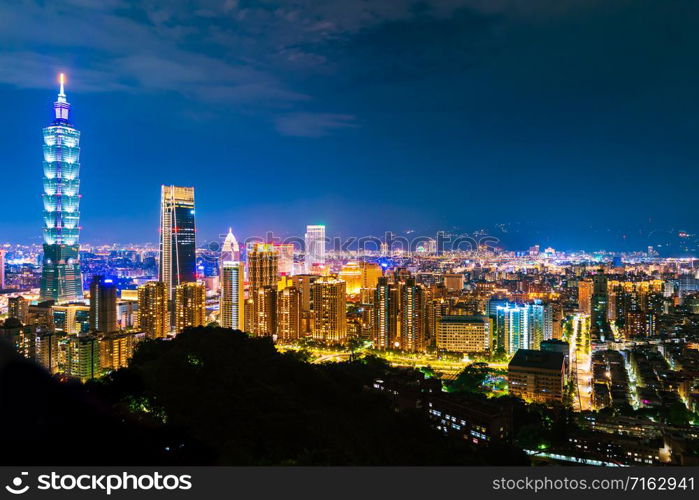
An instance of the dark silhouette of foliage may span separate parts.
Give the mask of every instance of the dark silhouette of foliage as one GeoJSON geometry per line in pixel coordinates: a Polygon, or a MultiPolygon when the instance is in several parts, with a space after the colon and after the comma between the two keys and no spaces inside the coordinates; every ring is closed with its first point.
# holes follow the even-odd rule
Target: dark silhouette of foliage
{"type": "Polygon", "coordinates": [[[201,451],[199,457],[208,457],[209,463],[239,465],[409,465],[425,465],[483,463],[463,440],[446,437],[431,428],[422,409],[396,412],[388,397],[369,389],[375,378],[386,375],[391,369],[385,361],[368,356],[356,361],[315,365],[304,362],[293,352],[279,353],[269,337],[252,338],[240,332],[221,328],[200,327],[186,330],[173,340],[145,342],[137,349],[129,368],[120,370],[92,386],[92,390],[121,410],[135,413],[142,425],[155,425],[182,439],[168,445],[172,454],[193,447],[201,451]]]}

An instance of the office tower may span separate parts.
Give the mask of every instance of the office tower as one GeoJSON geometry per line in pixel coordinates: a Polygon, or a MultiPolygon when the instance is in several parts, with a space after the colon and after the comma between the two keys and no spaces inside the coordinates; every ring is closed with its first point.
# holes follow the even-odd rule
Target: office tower
{"type": "Polygon", "coordinates": [[[202,326],[206,324],[206,291],[203,283],[191,282],[179,284],[175,290],[175,325],[177,333],[181,333],[185,328],[192,327],[202,326]]]}
{"type": "Polygon", "coordinates": [[[23,325],[27,324],[28,313],[29,305],[29,301],[20,295],[16,297],[10,297],[8,300],[8,317],[18,319],[23,325]]]}
{"type": "Polygon", "coordinates": [[[444,274],[444,284],[447,290],[451,292],[457,292],[462,290],[464,286],[464,274],[455,274],[444,274]]]}
{"type": "Polygon", "coordinates": [[[168,301],[173,301],[175,288],[182,283],[196,282],[196,242],[194,188],[190,187],[169,186],[163,185],[161,191],[160,236],[159,269],[159,280],[166,285],[168,301]]]}
{"type": "Polygon", "coordinates": [[[347,262],[342,268],[338,274],[338,278],[346,282],[347,290],[347,295],[357,295],[361,291],[363,280],[363,273],[360,265],[356,262],[347,262]]]}
{"type": "Polygon", "coordinates": [[[102,276],[94,276],[90,285],[90,330],[105,333],[116,332],[119,328],[117,322],[117,288],[112,279],[106,279],[102,276]]]}
{"type": "Polygon", "coordinates": [[[592,302],[593,284],[592,280],[586,280],[580,280],[578,283],[578,311],[584,314],[591,315],[592,309],[592,302]]]}
{"type": "Polygon", "coordinates": [[[244,330],[244,293],[243,276],[244,272],[242,263],[238,261],[227,261],[222,263],[221,286],[221,291],[219,307],[219,322],[222,327],[240,330],[244,330]]]}
{"type": "Polygon", "coordinates": [[[490,352],[493,323],[492,319],[486,316],[475,315],[471,316],[463,315],[445,315],[438,319],[437,324],[437,329],[436,344],[438,349],[451,352],[474,353],[485,353],[490,352]]]}
{"type": "Polygon", "coordinates": [[[409,352],[424,351],[426,348],[425,329],[425,296],[423,288],[415,282],[415,278],[408,278],[400,289],[401,298],[400,303],[400,348],[409,352]]]}
{"type": "Polygon", "coordinates": [[[525,400],[549,404],[558,403],[562,401],[566,376],[564,355],[559,352],[519,349],[515,354],[508,366],[508,382],[510,394],[521,398],[525,400]]]}
{"type": "MultiPolygon", "coordinates": [[[[218,287],[221,297],[223,296],[223,289],[224,285],[223,281],[224,269],[224,264],[228,262],[241,262],[240,257],[240,247],[235,237],[232,232],[232,228],[230,228],[222,246],[219,258],[219,266],[218,287]]],[[[239,322],[236,329],[243,329],[242,322],[239,322]]],[[[214,287],[206,286],[210,289],[215,289],[214,287]]],[[[243,280],[243,276],[241,276],[241,284],[243,280]]],[[[227,326],[227,328],[231,328],[231,326],[227,326]]],[[[241,297],[241,304],[243,299],[241,297]]]]}
{"type": "Polygon", "coordinates": [[[276,333],[276,308],[277,290],[276,286],[263,286],[250,290],[250,299],[246,304],[246,308],[244,313],[245,327],[245,331],[250,334],[258,336],[274,336],[276,333]]]}
{"type": "Polygon", "coordinates": [[[134,333],[130,332],[113,332],[115,333],[104,334],[99,337],[99,349],[100,367],[103,372],[107,372],[128,366],[128,362],[133,354],[136,343],[136,338],[134,333]]]}
{"type": "Polygon", "coordinates": [[[248,283],[249,281],[251,291],[267,286],[272,286],[276,287],[278,279],[278,271],[279,255],[277,250],[272,244],[254,243],[249,248],[247,253],[248,283]]]}
{"type": "Polygon", "coordinates": [[[593,291],[591,301],[591,315],[590,332],[593,339],[598,340],[602,340],[609,339],[611,332],[608,317],[608,282],[607,278],[604,274],[600,273],[593,276],[593,291]]]}
{"type": "Polygon", "coordinates": [[[44,144],[43,149],[43,204],[44,208],[43,251],[43,259],[40,289],[40,301],[52,300],[58,303],[81,300],[83,296],[82,281],[79,258],[79,205],[80,201],[79,188],[79,146],[80,132],[70,123],[70,105],[67,101],[64,89],[64,79],[62,73],[58,100],[54,104],[54,121],[47,127],[43,129],[44,144]]]}
{"type": "Polygon", "coordinates": [[[309,273],[313,270],[313,266],[323,266],[325,263],[325,225],[308,225],[305,235],[305,248],[304,252],[305,256],[305,268],[307,273],[309,273]]]}
{"type": "Polygon", "coordinates": [[[145,333],[148,338],[165,338],[169,332],[169,316],[168,309],[167,288],[165,283],[156,281],[152,281],[144,284],[138,288],[138,317],[139,329],[145,333]]]}
{"type": "Polygon", "coordinates": [[[313,307],[313,338],[328,344],[343,343],[346,338],[347,321],[346,316],[346,282],[332,277],[321,277],[312,284],[313,307]]]}
{"type": "Polygon", "coordinates": [[[296,288],[292,287],[288,287],[277,292],[276,307],[276,319],[277,323],[276,330],[277,339],[282,342],[292,342],[301,338],[301,292],[296,288]]]}
{"type": "Polygon", "coordinates": [[[378,264],[374,263],[362,262],[360,266],[362,274],[362,281],[361,288],[366,289],[375,289],[378,283],[378,279],[383,276],[383,272],[382,267],[378,264]]]}
{"type": "Polygon", "coordinates": [[[51,307],[53,315],[53,329],[58,333],[74,335],[75,334],[87,333],[91,331],[91,321],[90,306],[79,304],[68,304],[66,305],[55,305],[51,307]]]}
{"type": "Polygon", "coordinates": [[[389,282],[387,277],[381,277],[378,281],[374,294],[374,318],[373,339],[374,347],[378,349],[392,349],[399,346],[395,345],[398,341],[398,311],[399,299],[397,287],[389,282]]]}
{"type": "Polygon", "coordinates": [[[275,246],[279,257],[278,262],[278,271],[279,275],[286,276],[290,276],[293,274],[294,260],[294,244],[279,244],[275,246]]]}
{"type": "Polygon", "coordinates": [[[4,289],[5,287],[5,252],[4,250],[0,250],[0,290],[4,289]]]}
{"type": "Polygon", "coordinates": [[[229,261],[238,262],[240,261],[240,248],[238,243],[233,233],[232,232],[232,228],[229,228],[229,231],[225,239],[221,249],[221,253],[219,259],[220,267],[222,267],[224,263],[229,261]]]}
{"type": "Polygon", "coordinates": [[[96,335],[90,334],[81,334],[69,338],[66,356],[66,374],[75,378],[79,378],[82,382],[101,376],[100,362],[99,341],[96,335]]]}

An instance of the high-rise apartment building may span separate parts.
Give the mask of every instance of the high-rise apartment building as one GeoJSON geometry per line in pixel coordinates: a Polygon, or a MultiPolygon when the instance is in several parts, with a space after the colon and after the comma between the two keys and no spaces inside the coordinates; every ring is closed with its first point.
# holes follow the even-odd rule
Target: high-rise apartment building
{"type": "Polygon", "coordinates": [[[276,330],[277,339],[282,342],[292,342],[298,340],[301,336],[301,293],[296,287],[288,287],[277,292],[276,307],[276,319],[277,323],[276,330]]]}
{"type": "Polygon", "coordinates": [[[594,275],[593,280],[593,291],[591,301],[591,315],[590,332],[593,339],[600,340],[610,339],[611,331],[608,316],[609,299],[608,296],[608,281],[606,275],[599,273],[594,275]]]}
{"type": "Polygon", "coordinates": [[[132,356],[136,343],[136,338],[133,332],[116,332],[99,336],[99,345],[100,367],[103,372],[115,370],[128,366],[128,362],[132,356]]]}
{"type": "Polygon", "coordinates": [[[182,283],[196,282],[196,238],[194,188],[162,185],[161,190],[160,236],[159,271],[159,281],[165,283],[169,302],[174,299],[175,288],[182,283]]]}
{"type": "Polygon", "coordinates": [[[261,243],[254,243],[249,246],[247,253],[247,268],[248,272],[247,276],[251,291],[267,286],[272,286],[276,287],[279,277],[278,273],[279,257],[278,251],[274,245],[261,243]]]}
{"type": "Polygon", "coordinates": [[[8,317],[18,319],[22,324],[26,325],[28,317],[29,301],[20,295],[16,297],[10,297],[8,300],[8,317]]]}
{"type": "Polygon", "coordinates": [[[101,373],[99,343],[98,337],[92,334],[83,334],[69,337],[66,354],[66,369],[67,375],[77,378],[84,382],[90,379],[99,377],[101,373]]]}
{"type": "Polygon", "coordinates": [[[64,89],[64,78],[62,74],[58,100],[54,104],[54,121],[47,127],[43,129],[44,144],[43,149],[43,197],[44,214],[42,274],[40,288],[40,297],[41,301],[52,300],[58,303],[81,300],[83,296],[82,281],[79,258],[79,213],[80,198],[79,191],[80,149],[79,145],[80,133],[70,122],[70,105],[67,101],[64,89]]]}
{"type": "Polygon", "coordinates": [[[102,276],[94,276],[90,285],[90,330],[93,332],[111,333],[119,329],[117,321],[117,288],[112,279],[108,279],[102,276]]]}
{"type": "Polygon", "coordinates": [[[157,281],[153,281],[144,284],[138,288],[138,319],[139,329],[145,333],[148,338],[163,338],[168,335],[170,328],[168,308],[167,287],[165,283],[157,281]]]}
{"type": "Polygon", "coordinates": [[[325,225],[308,225],[306,229],[305,238],[305,248],[304,252],[305,256],[305,268],[307,273],[309,273],[313,270],[313,266],[323,266],[325,262],[326,243],[325,238],[325,225]]]}
{"type": "Polygon", "coordinates": [[[277,306],[276,308],[277,290],[276,286],[262,286],[250,291],[250,296],[249,300],[246,304],[245,315],[245,331],[253,335],[260,336],[275,336],[277,323],[276,318],[277,306]]]}
{"type": "Polygon", "coordinates": [[[490,317],[477,315],[473,316],[457,315],[446,315],[441,317],[437,321],[437,328],[436,345],[438,349],[451,352],[472,353],[486,353],[490,351],[492,338],[493,322],[490,317]]]}
{"type": "Polygon", "coordinates": [[[408,278],[400,288],[401,299],[400,302],[400,349],[412,352],[426,350],[425,326],[426,318],[425,295],[424,290],[420,285],[416,283],[414,278],[408,278]]]}
{"type": "Polygon", "coordinates": [[[496,306],[495,322],[496,340],[497,347],[512,355],[519,349],[539,349],[541,341],[552,338],[553,334],[553,309],[551,305],[539,303],[519,305],[509,303],[503,306],[496,306]]]}
{"type": "Polygon", "coordinates": [[[223,261],[221,271],[221,290],[219,308],[219,322],[222,327],[240,330],[244,330],[244,293],[243,276],[244,272],[242,263],[238,261],[223,261]]]}
{"type": "Polygon", "coordinates": [[[593,284],[592,280],[583,279],[578,282],[578,311],[584,314],[591,315],[592,309],[592,302],[593,284]]]}
{"type": "Polygon", "coordinates": [[[383,276],[383,272],[382,267],[378,264],[374,263],[362,262],[360,266],[362,274],[362,281],[361,288],[366,289],[375,289],[378,283],[378,279],[383,276]]]}
{"type": "Polygon", "coordinates": [[[313,307],[313,337],[317,340],[329,344],[341,343],[345,341],[347,328],[346,309],[346,282],[332,277],[321,277],[312,284],[313,307]]]}
{"type": "Polygon", "coordinates": [[[375,349],[392,349],[397,347],[398,339],[398,322],[399,300],[398,289],[395,284],[389,283],[388,277],[380,277],[378,281],[374,294],[373,311],[374,315],[373,326],[373,333],[372,337],[375,349]]]}
{"type": "Polygon", "coordinates": [[[279,255],[277,248],[273,244],[254,243],[249,246],[247,253],[247,262],[250,304],[245,314],[245,331],[254,335],[274,335],[276,328],[276,294],[279,277],[278,271],[279,255]]]}
{"type": "Polygon", "coordinates": [[[204,283],[191,282],[179,284],[175,290],[175,325],[177,333],[183,332],[184,328],[202,326],[206,324],[206,292],[204,283]]]}

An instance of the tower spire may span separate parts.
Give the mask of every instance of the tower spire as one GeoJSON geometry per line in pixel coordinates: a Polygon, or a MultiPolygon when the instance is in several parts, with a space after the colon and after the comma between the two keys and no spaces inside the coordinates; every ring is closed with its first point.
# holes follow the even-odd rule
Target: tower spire
{"type": "Polygon", "coordinates": [[[58,96],[58,102],[67,102],[64,88],[65,82],[65,74],[60,72],[59,76],[60,88],[58,96]]]}

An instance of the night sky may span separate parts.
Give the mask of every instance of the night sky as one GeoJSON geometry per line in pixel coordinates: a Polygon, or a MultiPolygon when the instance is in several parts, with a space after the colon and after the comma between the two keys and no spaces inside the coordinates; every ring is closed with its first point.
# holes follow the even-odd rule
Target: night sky
{"type": "Polygon", "coordinates": [[[518,245],[543,243],[565,248],[615,248],[629,235],[640,249],[649,233],[668,230],[699,231],[696,194],[699,178],[699,1],[523,0],[291,0],[13,1],[0,2],[0,97],[4,125],[0,139],[5,183],[0,203],[0,241],[41,242],[41,128],[49,123],[60,70],[67,73],[67,93],[76,126],[82,131],[82,242],[156,242],[160,183],[195,186],[200,241],[232,228],[240,238],[269,231],[302,234],[306,224],[326,223],[329,234],[361,235],[413,229],[424,234],[440,229],[469,231],[501,225],[519,233],[518,245]]]}

